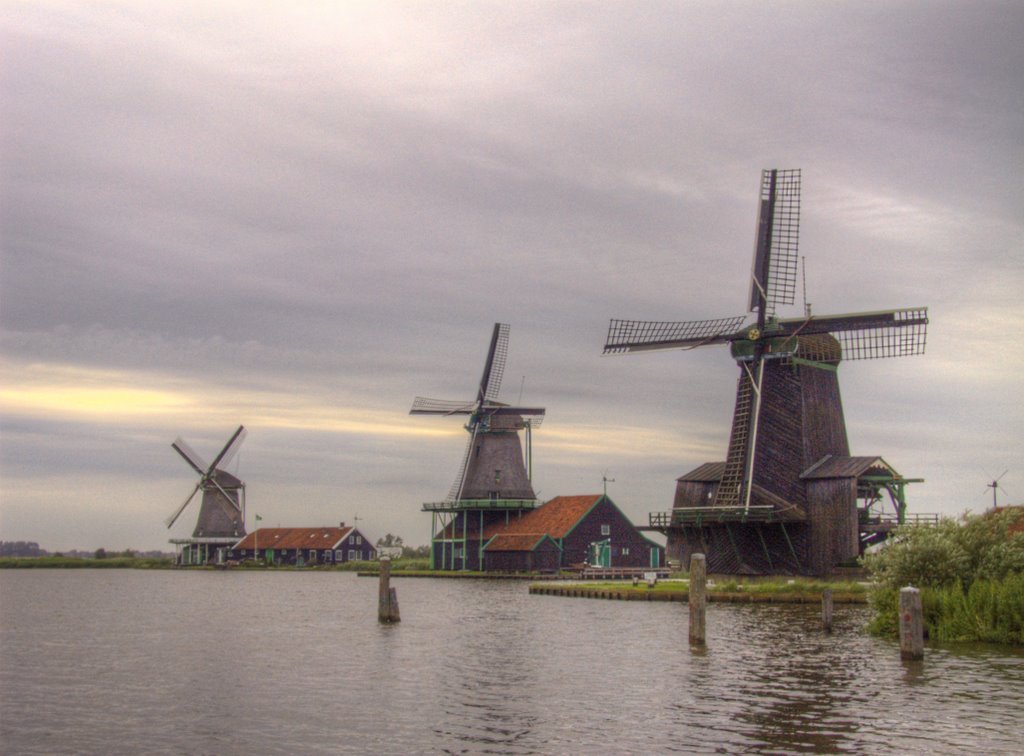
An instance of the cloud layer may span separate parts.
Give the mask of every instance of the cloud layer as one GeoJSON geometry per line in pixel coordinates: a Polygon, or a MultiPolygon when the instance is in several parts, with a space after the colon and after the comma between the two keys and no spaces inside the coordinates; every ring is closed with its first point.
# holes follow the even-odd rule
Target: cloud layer
{"type": "Polygon", "coordinates": [[[742,314],[761,168],[803,168],[802,254],[806,255],[806,294],[818,313],[929,305],[932,318],[925,357],[843,365],[840,372],[853,453],[884,455],[899,471],[928,481],[911,492],[914,509],[952,514],[986,506],[985,483],[1009,467],[1003,483],[1018,498],[1024,489],[1019,388],[1024,359],[1013,344],[1024,323],[1018,301],[1024,278],[1024,92],[1023,11],[1014,4],[764,4],[496,3],[101,4],[9,2],[0,18],[2,125],[0,132],[0,538],[37,540],[45,547],[160,548],[167,535],[160,522],[191,489],[191,473],[168,446],[179,433],[211,455],[240,422],[251,430],[239,462],[251,505],[270,522],[308,524],[361,517],[369,533],[400,532],[407,542],[427,542],[430,522],[418,506],[444,496],[465,441],[458,421],[407,416],[413,395],[472,396],[494,321],[513,324],[504,397],[546,405],[549,417],[535,436],[535,478],[543,496],[597,491],[607,470],[615,499],[635,520],[670,506],[675,477],[701,462],[724,457],[737,371],[723,349],[615,358],[599,356],[609,317],[686,320],[742,314]]]}

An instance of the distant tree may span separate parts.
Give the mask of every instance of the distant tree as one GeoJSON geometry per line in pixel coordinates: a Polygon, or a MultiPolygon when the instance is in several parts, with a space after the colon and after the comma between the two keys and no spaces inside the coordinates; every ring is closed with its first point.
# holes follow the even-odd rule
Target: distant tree
{"type": "Polygon", "coordinates": [[[103,559],[107,558],[107,554],[106,550],[102,547],[95,550],[94,555],[93,555],[95,559],[103,559]]]}
{"type": "Polygon", "coordinates": [[[378,549],[384,547],[384,548],[397,547],[401,548],[403,545],[403,539],[399,536],[394,535],[388,532],[384,537],[377,540],[376,545],[378,549]]]}
{"type": "Polygon", "coordinates": [[[11,542],[6,542],[0,541],[0,556],[11,557],[34,557],[45,556],[46,552],[39,547],[38,543],[21,541],[11,542]]]}
{"type": "Polygon", "coordinates": [[[128,548],[123,551],[122,556],[124,557],[131,558],[136,556],[135,550],[128,548]]]}
{"type": "Polygon", "coordinates": [[[416,547],[402,546],[402,554],[403,558],[426,558],[430,557],[430,546],[420,546],[416,547]]]}

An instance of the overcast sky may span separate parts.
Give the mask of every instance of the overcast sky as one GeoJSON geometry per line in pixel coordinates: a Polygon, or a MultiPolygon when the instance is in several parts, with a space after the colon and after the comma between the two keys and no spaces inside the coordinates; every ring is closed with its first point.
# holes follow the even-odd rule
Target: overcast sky
{"type": "Polygon", "coordinates": [[[501,399],[546,406],[547,418],[534,437],[534,482],[540,497],[599,492],[606,473],[611,497],[637,522],[671,506],[676,477],[703,462],[724,459],[738,370],[725,348],[601,357],[609,318],[688,320],[744,313],[761,169],[803,169],[801,244],[808,299],[818,314],[928,305],[931,320],[925,356],[842,364],[840,377],[852,454],[882,456],[906,476],[927,479],[909,490],[912,511],[954,514],[991,505],[987,483],[1008,469],[1001,483],[1016,503],[1024,499],[1023,289],[1024,277],[1024,4],[1017,2],[429,3],[32,2],[0,6],[0,539],[37,541],[45,548],[168,548],[166,539],[191,534],[196,509],[168,532],[162,523],[195,485],[194,473],[169,446],[179,434],[210,459],[241,423],[250,433],[231,469],[246,481],[249,510],[271,525],[315,525],[355,519],[371,539],[390,531],[417,545],[430,541],[430,517],[419,508],[447,493],[466,440],[459,418],[409,417],[413,396],[473,397],[494,322],[511,323],[511,345],[501,399]]]}

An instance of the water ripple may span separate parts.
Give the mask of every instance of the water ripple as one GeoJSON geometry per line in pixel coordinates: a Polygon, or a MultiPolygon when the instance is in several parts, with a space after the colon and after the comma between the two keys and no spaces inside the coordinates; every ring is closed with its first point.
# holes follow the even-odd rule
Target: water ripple
{"type": "Polygon", "coordinates": [[[21,754],[92,753],[501,753],[505,754],[605,752],[758,753],[1016,753],[1024,736],[1024,652],[988,646],[930,646],[924,663],[901,663],[895,643],[868,638],[859,631],[867,617],[864,607],[837,607],[834,634],[823,635],[813,606],[711,605],[708,611],[709,646],[699,651],[688,647],[686,605],[530,597],[521,583],[395,579],[404,622],[390,627],[376,624],[376,581],[345,574],[82,571],[0,572],[0,751],[21,754]]]}

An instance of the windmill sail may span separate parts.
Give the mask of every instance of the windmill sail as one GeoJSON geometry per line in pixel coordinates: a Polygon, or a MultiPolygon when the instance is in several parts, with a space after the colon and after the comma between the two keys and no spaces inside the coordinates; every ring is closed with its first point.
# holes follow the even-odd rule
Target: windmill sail
{"type": "Polygon", "coordinates": [[[627,320],[612,319],[603,353],[610,354],[671,349],[685,349],[712,344],[728,342],[745,319],[743,315],[734,317],[708,320],[677,322],[627,320]]]}
{"type": "Polygon", "coordinates": [[[764,307],[765,317],[775,312],[777,305],[790,305],[794,303],[798,265],[801,175],[799,170],[766,170],[762,172],[760,204],[748,311],[757,311],[764,307]]]}
{"type": "Polygon", "coordinates": [[[494,329],[478,394],[478,400],[479,404],[496,401],[499,394],[507,357],[509,334],[509,324],[496,323],[494,329]]]}

